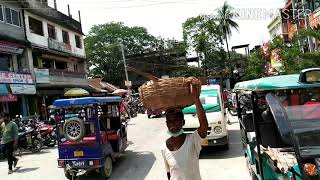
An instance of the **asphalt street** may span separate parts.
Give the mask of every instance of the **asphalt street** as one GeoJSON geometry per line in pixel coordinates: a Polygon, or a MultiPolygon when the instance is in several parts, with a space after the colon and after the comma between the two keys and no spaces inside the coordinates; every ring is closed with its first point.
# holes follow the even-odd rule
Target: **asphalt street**
{"type": "MultiPolygon", "coordinates": [[[[128,132],[129,146],[124,154],[115,162],[114,167],[113,174],[110,180],[162,180],[167,179],[162,157],[160,151],[160,147],[167,137],[165,122],[164,118],[147,119],[146,115],[140,115],[136,118],[132,119],[129,123],[128,132]]],[[[201,175],[203,180],[246,180],[250,179],[246,167],[240,144],[240,138],[239,125],[236,119],[232,116],[231,120],[232,124],[228,126],[230,138],[230,150],[227,151],[214,148],[207,149],[203,151],[200,157],[200,165],[201,175]]],[[[65,180],[63,170],[57,167],[57,148],[51,148],[49,149],[43,149],[39,154],[24,153],[20,156],[18,156],[20,160],[17,168],[12,176],[7,174],[7,165],[6,161],[0,161],[0,180],[65,180]]],[[[81,180],[103,180],[96,173],[78,178],[81,180]]]]}

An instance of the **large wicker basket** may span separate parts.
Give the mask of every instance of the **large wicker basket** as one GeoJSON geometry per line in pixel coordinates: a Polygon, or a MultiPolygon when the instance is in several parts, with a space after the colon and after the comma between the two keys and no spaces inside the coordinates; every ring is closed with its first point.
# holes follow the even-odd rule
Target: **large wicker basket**
{"type": "Polygon", "coordinates": [[[160,79],[156,80],[152,80],[145,83],[139,88],[140,97],[145,107],[145,108],[155,110],[165,110],[171,108],[183,108],[194,104],[194,99],[191,95],[190,84],[193,81],[197,82],[200,86],[200,82],[197,78],[191,77],[187,78],[183,77],[177,77],[179,78],[160,79]]]}

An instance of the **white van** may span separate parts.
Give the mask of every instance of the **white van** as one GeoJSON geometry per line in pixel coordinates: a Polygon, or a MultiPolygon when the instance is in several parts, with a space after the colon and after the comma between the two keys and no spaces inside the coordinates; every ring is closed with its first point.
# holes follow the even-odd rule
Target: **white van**
{"type": "MultiPolygon", "coordinates": [[[[202,145],[205,146],[221,146],[228,150],[229,146],[229,143],[227,125],[227,119],[225,111],[223,104],[223,100],[220,87],[219,85],[203,85],[201,89],[200,100],[205,110],[209,126],[208,129],[208,134],[205,140],[202,145]]],[[[192,106],[184,108],[183,111],[185,120],[185,124],[183,128],[186,133],[193,133],[199,126],[199,122],[198,118],[196,114],[196,108],[194,104],[192,106]]]]}

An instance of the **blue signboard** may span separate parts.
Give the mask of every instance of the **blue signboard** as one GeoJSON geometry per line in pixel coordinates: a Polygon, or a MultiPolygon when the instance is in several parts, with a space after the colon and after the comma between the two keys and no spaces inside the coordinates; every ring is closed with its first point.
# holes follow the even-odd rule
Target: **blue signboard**
{"type": "Polygon", "coordinates": [[[215,79],[208,79],[208,84],[210,85],[214,85],[218,84],[218,81],[215,79]]]}
{"type": "Polygon", "coordinates": [[[4,84],[0,84],[0,96],[5,96],[9,94],[7,93],[9,93],[6,85],[4,84]]]}

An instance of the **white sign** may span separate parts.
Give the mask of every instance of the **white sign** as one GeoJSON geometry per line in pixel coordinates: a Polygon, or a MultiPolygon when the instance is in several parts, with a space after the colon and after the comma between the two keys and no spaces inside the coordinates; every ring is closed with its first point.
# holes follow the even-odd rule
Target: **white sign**
{"type": "Polygon", "coordinates": [[[36,94],[36,89],[34,85],[18,84],[10,84],[10,87],[13,94],[36,94]]]}
{"type": "Polygon", "coordinates": [[[18,84],[33,84],[33,80],[31,74],[20,74],[8,72],[0,72],[0,83],[18,84]]]}
{"type": "Polygon", "coordinates": [[[171,78],[167,75],[163,75],[162,77],[161,75],[161,79],[167,79],[171,78]]]}
{"type": "Polygon", "coordinates": [[[130,81],[125,81],[125,86],[130,87],[132,86],[132,82],[130,81]]]}
{"type": "Polygon", "coordinates": [[[35,69],[37,68],[34,69],[36,80],[37,83],[50,83],[49,72],[49,70],[47,69],[35,69]]]}

